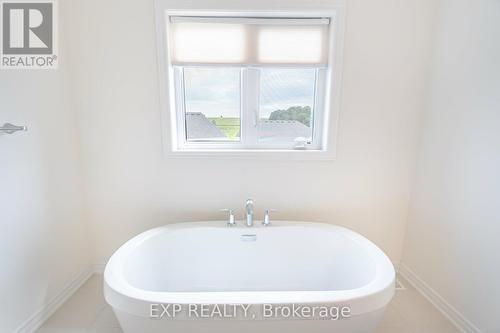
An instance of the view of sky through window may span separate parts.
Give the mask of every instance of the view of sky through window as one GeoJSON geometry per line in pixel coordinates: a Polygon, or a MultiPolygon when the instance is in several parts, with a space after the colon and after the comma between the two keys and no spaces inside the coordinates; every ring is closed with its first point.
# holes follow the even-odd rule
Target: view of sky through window
{"type": "Polygon", "coordinates": [[[240,117],[240,68],[184,68],[185,92],[186,112],[201,112],[207,117],[240,117]]]}
{"type": "Polygon", "coordinates": [[[286,110],[291,107],[304,107],[308,106],[312,109],[314,101],[315,80],[316,78],[315,69],[269,69],[265,68],[261,70],[260,103],[260,117],[268,119],[271,113],[278,110],[286,110]]]}
{"type": "MultiPolygon", "coordinates": [[[[190,112],[201,112],[207,117],[240,117],[240,68],[186,68],[184,72],[186,85],[185,92],[186,109],[190,112]]],[[[260,114],[262,118],[268,118],[273,111],[286,108],[290,106],[312,106],[311,96],[314,96],[315,69],[263,69],[261,81],[260,114]]]]}
{"type": "MultiPolygon", "coordinates": [[[[201,67],[186,67],[182,70],[184,74],[184,93],[186,128],[186,139],[193,141],[239,141],[241,136],[241,68],[201,67]]],[[[260,73],[258,85],[260,90],[258,97],[259,101],[259,117],[258,130],[260,140],[289,142],[293,142],[296,138],[310,138],[312,134],[312,123],[315,93],[316,69],[312,68],[260,68],[260,73]]]]}

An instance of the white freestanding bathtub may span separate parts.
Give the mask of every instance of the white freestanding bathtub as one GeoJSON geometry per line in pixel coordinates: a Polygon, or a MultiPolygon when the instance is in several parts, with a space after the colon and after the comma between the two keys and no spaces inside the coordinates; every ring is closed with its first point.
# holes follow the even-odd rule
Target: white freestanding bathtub
{"type": "Polygon", "coordinates": [[[173,224],[147,231],[126,242],[111,258],[106,267],[104,275],[105,298],[112,307],[125,333],[152,332],[232,332],[244,333],[292,332],[373,332],[394,292],[395,271],[387,256],[375,245],[357,233],[341,227],[318,223],[278,221],[266,227],[260,225],[229,227],[223,221],[173,224]]]}

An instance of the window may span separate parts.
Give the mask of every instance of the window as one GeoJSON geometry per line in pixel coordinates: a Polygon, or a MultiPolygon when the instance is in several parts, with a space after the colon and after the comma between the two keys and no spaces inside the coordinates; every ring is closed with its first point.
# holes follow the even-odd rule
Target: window
{"type": "Polygon", "coordinates": [[[315,107],[315,93],[317,70],[308,68],[306,69],[287,69],[263,68],[260,74],[259,124],[258,128],[259,142],[264,143],[271,143],[275,142],[286,143],[292,143],[305,147],[305,144],[311,144],[313,137],[313,122],[315,107]]]}
{"type": "Polygon", "coordinates": [[[317,85],[320,68],[240,67],[184,66],[174,66],[175,78],[175,89],[178,96],[176,105],[177,121],[179,127],[180,141],[185,148],[210,149],[279,149],[292,150],[314,148],[319,146],[314,139],[316,133],[315,118],[322,110],[317,108],[317,85]]]}
{"type": "Polygon", "coordinates": [[[184,91],[183,95],[184,99],[184,104],[186,136],[187,142],[208,142],[239,141],[241,124],[240,109],[241,92],[240,94],[241,71],[236,68],[225,68],[187,67],[182,69],[184,91]]]}
{"type": "Polygon", "coordinates": [[[330,38],[332,17],[285,18],[228,16],[220,17],[210,15],[188,16],[182,15],[166,15],[166,36],[168,40],[167,65],[171,74],[169,83],[171,114],[172,151],[239,151],[323,151],[326,147],[330,125],[325,123],[327,116],[327,89],[330,66],[330,38]]]}

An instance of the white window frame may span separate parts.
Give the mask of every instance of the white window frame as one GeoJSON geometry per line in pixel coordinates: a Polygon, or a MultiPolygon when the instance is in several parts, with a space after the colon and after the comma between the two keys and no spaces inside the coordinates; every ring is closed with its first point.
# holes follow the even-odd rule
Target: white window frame
{"type": "MultiPolygon", "coordinates": [[[[223,141],[219,142],[211,141],[188,141],[186,138],[186,113],[184,101],[185,95],[183,75],[182,68],[195,68],[199,66],[174,66],[174,81],[176,118],[177,140],[179,150],[185,151],[202,150],[214,150],[222,149],[230,151],[239,150],[249,150],[253,151],[268,150],[294,150],[294,143],[281,143],[277,142],[263,143],[259,143],[259,132],[256,124],[259,120],[259,114],[260,102],[259,98],[260,92],[260,71],[261,67],[245,66],[241,67],[240,82],[240,122],[241,126],[240,133],[240,141],[223,141]]],[[[325,93],[324,95],[324,87],[326,83],[326,68],[320,68],[312,67],[316,71],[315,78],[315,94],[312,109],[312,141],[306,145],[308,150],[321,150],[322,137],[325,93]]],[[[208,66],[204,65],[199,68],[221,68],[221,66],[208,66]]],[[[269,68],[286,68],[284,67],[273,66],[269,68]]],[[[304,66],[290,68],[305,68],[304,66]]],[[[228,66],[222,66],[224,69],[228,66]]]]}
{"type": "MultiPolygon", "coordinates": [[[[158,60],[160,80],[160,102],[162,121],[162,133],[165,156],[170,157],[245,157],[256,159],[331,160],[335,158],[336,150],[338,114],[340,103],[340,92],[344,21],[344,0],[332,0],[331,8],[320,10],[313,10],[307,8],[288,10],[254,10],[222,11],[218,8],[202,10],[194,9],[171,9],[182,3],[174,0],[155,0],[158,52],[158,60]],[[190,142],[185,139],[185,114],[180,95],[181,91],[176,90],[174,86],[182,84],[179,80],[179,75],[175,75],[176,69],[170,62],[168,48],[169,42],[167,33],[171,16],[246,17],[270,17],[297,18],[326,17],[330,19],[328,68],[318,70],[316,93],[313,114],[313,144],[305,150],[292,150],[290,144],[265,146],[261,144],[248,144],[244,145],[240,142],[190,142]],[[178,112],[177,107],[181,108],[182,112],[178,112]]],[[[257,131],[248,128],[254,121],[247,119],[250,113],[243,111],[243,103],[258,103],[258,100],[248,101],[242,99],[242,105],[241,114],[241,135],[245,131],[248,139],[248,134],[257,131]]],[[[242,72],[251,76],[242,78],[242,89],[249,89],[246,83],[253,82],[250,87],[258,87],[258,76],[252,75],[253,67],[248,65],[242,72]]],[[[246,109],[250,106],[252,110],[258,110],[259,105],[251,105],[245,104],[246,109]]],[[[306,6],[314,6],[314,0],[306,6]]],[[[308,67],[302,65],[294,66],[299,68],[308,67]]],[[[204,2],[200,0],[200,6],[204,6],[204,2]]],[[[255,140],[256,134],[249,136],[255,140]]],[[[246,96],[242,92],[241,97],[246,96]]]]}

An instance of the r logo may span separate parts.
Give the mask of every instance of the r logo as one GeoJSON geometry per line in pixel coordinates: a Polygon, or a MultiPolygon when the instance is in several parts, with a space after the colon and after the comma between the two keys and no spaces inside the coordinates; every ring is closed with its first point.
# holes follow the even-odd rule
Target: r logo
{"type": "Polygon", "coordinates": [[[2,25],[3,55],[41,55],[53,53],[53,3],[49,2],[2,2],[2,25]]]}

